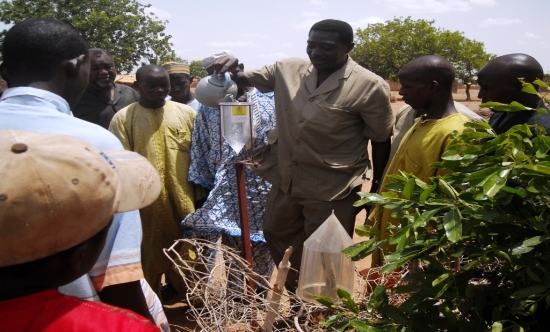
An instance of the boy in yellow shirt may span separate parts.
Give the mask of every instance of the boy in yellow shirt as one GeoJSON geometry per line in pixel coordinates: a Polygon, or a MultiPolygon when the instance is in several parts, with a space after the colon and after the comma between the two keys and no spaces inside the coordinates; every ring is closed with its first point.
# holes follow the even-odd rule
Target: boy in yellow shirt
{"type": "MultiPolygon", "coordinates": [[[[413,174],[423,181],[430,184],[430,177],[442,174],[443,170],[430,167],[432,163],[439,161],[442,154],[451,141],[450,133],[455,130],[460,134],[467,129],[464,124],[470,121],[468,117],[458,112],[454,104],[452,96],[452,87],[455,77],[455,70],[451,63],[442,57],[431,55],[427,55],[416,59],[406,64],[399,72],[399,80],[402,86],[399,92],[405,102],[422,114],[404,136],[396,152],[387,169],[386,175],[397,174],[401,171],[413,174]]],[[[392,211],[378,205],[368,217],[369,221],[375,223],[381,231],[382,239],[388,238],[387,227],[399,224],[399,219],[391,217],[392,211]]],[[[378,253],[373,254],[372,266],[383,266],[383,256],[378,253]]],[[[383,254],[388,254],[394,251],[394,246],[386,245],[382,247],[383,254]]],[[[381,192],[387,191],[384,186],[390,182],[386,177],[382,182],[381,192]]]]}

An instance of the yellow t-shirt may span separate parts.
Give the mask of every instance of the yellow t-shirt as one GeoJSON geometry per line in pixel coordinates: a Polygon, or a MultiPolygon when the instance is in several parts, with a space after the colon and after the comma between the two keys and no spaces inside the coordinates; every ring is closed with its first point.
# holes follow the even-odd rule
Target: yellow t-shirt
{"type": "MultiPolygon", "coordinates": [[[[417,119],[413,126],[408,130],[400,144],[398,149],[388,167],[386,175],[393,174],[397,174],[401,171],[413,174],[421,180],[429,184],[431,183],[430,178],[437,175],[442,175],[449,172],[448,170],[442,170],[430,167],[431,164],[441,160],[441,156],[452,140],[449,134],[455,130],[460,134],[471,129],[465,127],[464,123],[472,121],[463,114],[457,113],[441,119],[435,120],[424,120],[421,118],[417,119]]],[[[385,209],[381,206],[377,206],[369,216],[369,220],[375,222],[378,227],[381,231],[381,239],[388,239],[386,231],[390,224],[395,225],[399,224],[399,219],[390,217],[394,210],[385,209]]],[[[391,246],[387,244],[381,248],[385,255],[391,253],[395,250],[395,246],[391,246]]],[[[373,255],[373,266],[382,265],[382,257],[379,255],[373,255]]],[[[389,183],[390,179],[384,178],[380,192],[386,192],[385,185],[389,183]]]]}

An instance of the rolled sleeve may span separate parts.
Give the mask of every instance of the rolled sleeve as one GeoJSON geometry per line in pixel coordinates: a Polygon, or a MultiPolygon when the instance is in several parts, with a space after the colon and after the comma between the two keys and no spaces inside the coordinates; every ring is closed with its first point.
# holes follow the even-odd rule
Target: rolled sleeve
{"type": "Polygon", "coordinates": [[[363,132],[363,136],[375,142],[384,142],[391,136],[393,127],[395,120],[390,102],[390,89],[388,83],[379,80],[369,91],[370,93],[365,96],[364,106],[361,112],[361,116],[365,123],[365,128],[363,132]]]}
{"type": "Polygon", "coordinates": [[[256,70],[248,71],[244,72],[244,76],[249,82],[249,83],[263,93],[273,92],[275,87],[275,77],[276,65],[268,65],[256,70]]]}

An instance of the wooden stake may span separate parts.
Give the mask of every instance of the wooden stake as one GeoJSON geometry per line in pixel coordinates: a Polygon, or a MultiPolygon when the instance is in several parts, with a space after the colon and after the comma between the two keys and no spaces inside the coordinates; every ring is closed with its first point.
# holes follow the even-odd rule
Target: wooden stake
{"type": "Polygon", "coordinates": [[[275,320],[280,303],[280,300],[284,291],[288,273],[291,266],[289,259],[291,255],[293,250],[291,245],[285,252],[283,259],[280,263],[278,269],[278,273],[275,285],[274,285],[271,299],[269,300],[270,304],[266,319],[264,323],[263,328],[266,332],[272,332],[273,327],[273,323],[275,320]]]}

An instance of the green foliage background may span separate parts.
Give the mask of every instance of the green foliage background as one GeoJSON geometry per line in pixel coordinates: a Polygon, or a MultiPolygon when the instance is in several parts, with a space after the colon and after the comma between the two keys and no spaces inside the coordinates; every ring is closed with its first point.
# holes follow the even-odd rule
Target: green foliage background
{"type": "MultiPolygon", "coordinates": [[[[167,21],[159,20],[153,13],[149,14],[144,12],[150,5],[144,5],[135,0],[16,0],[8,1],[0,1],[0,21],[6,24],[13,24],[28,18],[37,17],[52,18],[73,26],[81,34],[91,47],[99,47],[107,50],[114,56],[118,70],[124,72],[130,72],[135,66],[149,62],[158,63],[165,59],[175,57],[170,40],[171,36],[164,32],[167,21]]],[[[0,32],[0,43],[3,39],[6,30],[0,32]]]]}
{"type": "Polygon", "coordinates": [[[484,51],[484,43],[466,38],[462,32],[445,30],[434,26],[434,21],[424,20],[415,20],[408,18],[395,18],[382,23],[369,24],[366,28],[357,30],[355,41],[356,45],[350,54],[354,60],[366,68],[387,79],[397,80],[397,74],[404,65],[415,58],[424,55],[435,54],[446,58],[455,66],[457,78],[466,84],[475,83],[477,72],[490,60],[496,56],[484,51]]]}

